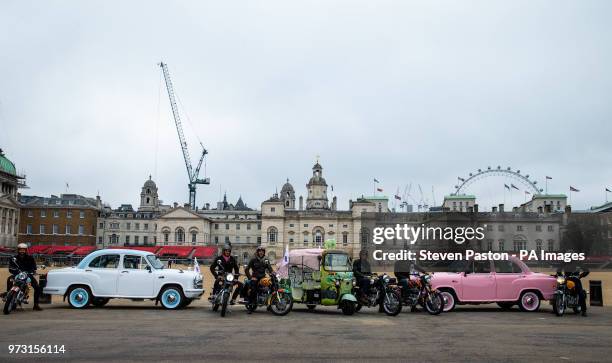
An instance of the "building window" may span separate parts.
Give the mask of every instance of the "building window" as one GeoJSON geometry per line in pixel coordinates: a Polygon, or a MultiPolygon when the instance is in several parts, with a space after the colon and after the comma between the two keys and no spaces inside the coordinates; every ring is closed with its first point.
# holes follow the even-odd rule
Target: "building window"
{"type": "Polygon", "coordinates": [[[502,224],[498,225],[498,230],[499,232],[503,232],[504,230],[504,225],[500,225],[502,224]]]}
{"type": "Polygon", "coordinates": [[[521,225],[517,225],[517,231],[523,231],[523,226],[521,225]]]}
{"type": "Polygon", "coordinates": [[[240,236],[236,236],[235,239],[236,243],[240,243],[240,236]]]}
{"type": "Polygon", "coordinates": [[[130,237],[131,236],[127,235],[125,237],[125,243],[128,244],[130,243],[130,237]]]}
{"type": "Polygon", "coordinates": [[[504,247],[505,241],[502,239],[501,238],[498,242],[498,250],[501,251],[505,251],[505,245],[504,247]]]}
{"type": "Polygon", "coordinates": [[[217,224],[214,224],[214,229],[217,230],[219,229],[219,224],[215,223],[217,224]]]}
{"type": "Polygon", "coordinates": [[[164,232],[163,235],[164,235],[163,240],[166,245],[169,241],[169,234],[168,232],[164,232]]]}
{"type": "Polygon", "coordinates": [[[267,234],[268,236],[268,243],[273,244],[275,244],[277,241],[277,229],[274,227],[270,227],[268,230],[267,234]]]}
{"type": "Polygon", "coordinates": [[[541,251],[542,249],[542,240],[538,240],[540,239],[536,240],[536,249],[537,251],[541,251]]]}
{"type": "Polygon", "coordinates": [[[308,246],[308,241],[309,243],[308,237],[307,235],[304,235],[303,246],[308,246]]]}
{"type": "Polygon", "coordinates": [[[293,238],[289,238],[289,242],[290,244],[294,244],[294,239],[293,238]]]}
{"type": "Polygon", "coordinates": [[[554,226],[552,225],[548,225],[547,229],[549,233],[550,232],[553,232],[554,230],[554,226]]]}
{"type": "Polygon", "coordinates": [[[251,224],[250,223],[246,225],[247,229],[247,230],[251,230],[251,224]]]}
{"type": "Polygon", "coordinates": [[[197,239],[197,234],[196,232],[192,232],[191,235],[191,241],[192,243],[196,243],[197,239]]]}
{"type": "Polygon", "coordinates": [[[71,212],[70,210],[66,212],[66,217],[68,218],[72,218],[72,210],[71,212]]]}
{"type": "Polygon", "coordinates": [[[179,227],[175,231],[175,242],[178,243],[182,244],[185,240],[185,233],[183,229],[179,227]]]}
{"type": "Polygon", "coordinates": [[[148,230],[148,224],[146,223],[143,225],[144,229],[144,230],[148,230]]]}
{"type": "Polygon", "coordinates": [[[27,216],[29,217],[33,217],[33,211],[32,210],[28,210],[27,216]]]}
{"type": "Polygon", "coordinates": [[[240,230],[240,224],[237,223],[236,226],[236,230],[240,230]]]}
{"type": "Polygon", "coordinates": [[[84,227],[83,225],[79,225],[78,228],[78,233],[79,235],[83,235],[84,233],[84,227]]]}
{"type": "Polygon", "coordinates": [[[261,230],[261,223],[258,223],[257,225],[257,229],[260,230],[261,230]]]}
{"type": "Polygon", "coordinates": [[[32,226],[31,224],[27,224],[26,229],[26,233],[29,234],[33,234],[32,230],[32,226]]]}
{"type": "Polygon", "coordinates": [[[138,245],[139,241],[139,237],[137,234],[134,239],[135,244],[138,245]]]}
{"type": "Polygon", "coordinates": [[[140,223],[135,223],[135,230],[140,230],[140,223]]]}
{"type": "Polygon", "coordinates": [[[126,230],[131,230],[131,223],[127,222],[126,225],[126,230]]]}
{"type": "Polygon", "coordinates": [[[261,236],[258,236],[257,239],[257,244],[258,246],[261,245],[261,236]]]}
{"type": "Polygon", "coordinates": [[[148,244],[148,236],[144,236],[143,238],[143,242],[145,245],[148,244]]]}
{"type": "Polygon", "coordinates": [[[45,226],[46,225],[42,224],[40,225],[39,226],[39,234],[45,234],[46,230],[45,226]]]}
{"type": "Polygon", "coordinates": [[[229,224],[226,223],[225,225],[225,229],[228,230],[230,229],[229,224]]]}
{"type": "Polygon", "coordinates": [[[100,236],[98,238],[98,244],[102,244],[103,242],[103,238],[104,237],[100,236]]]}
{"type": "Polygon", "coordinates": [[[308,224],[304,224],[303,227],[306,228],[308,227],[308,224]]]}
{"type": "Polygon", "coordinates": [[[79,211],[79,217],[80,219],[84,219],[85,217],[85,212],[83,211],[79,211]]]}
{"type": "Polygon", "coordinates": [[[536,225],[535,228],[536,232],[541,232],[542,230],[542,226],[540,225],[536,225]]]}
{"type": "Polygon", "coordinates": [[[65,234],[68,235],[72,234],[71,227],[71,225],[66,225],[65,228],[65,234]]]}
{"type": "Polygon", "coordinates": [[[493,249],[493,240],[491,239],[490,238],[487,242],[487,247],[488,251],[492,251],[493,249]]]}
{"type": "Polygon", "coordinates": [[[322,246],[323,242],[323,236],[321,231],[319,230],[318,229],[315,233],[314,240],[315,241],[313,241],[316,246],[322,246]]]}
{"type": "Polygon", "coordinates": [[[40,216],[43,218],[47,217],[46,216],[46,210],[41,210],[40,212],[40,216]]]}
{"type": "Polygon", "coordinates": [[[342,242],[343,246],[347,246],[348,244],[348,233],[343,233],[342,240],[342,242]]]}
{"type": "Polygon", "coordinates": [[[549,241],[548,239],[548,251],[554,251],[554,240],[550,239],[549,241]]]}
{"type": "Polygon", "coordinates": [[[225,244],[229,244],[230,243],[230,239],[229,236],[225,236],[225,244]]]}
{"type": "Polygon", "coordinates": [[[271,212],[275,212],[275,207],[271,207],[271,212]]]}
{"type": "Polygon", "coordinates": [[[289,224],[289,227],[292,228],[294,227],[294,224],[290,223],[292,224],[289,224]]]}
{"type": "Polygon", "coordinates": [[[218,245],[219,243],[219,238],[220,237],[216,236],[214,238],[214,243],[218,245]]]}
{"type": "Polygon", "coordinates": [[[53,217],[55,218],[59,218],[59,211],[55,210],[53,212],[53,217]]]}
{"type": "Polygon", "coordinates": [[[489,224],[488,226],[487,224],[487,231],[493,231],[493,225],[489,224]]]}
{"type": "Polygon", "coordinates": [[[360,234],[361,247],[364,248],[368,246],[369,236],[369,230],[365,227],[361,229],[360,234]]]}

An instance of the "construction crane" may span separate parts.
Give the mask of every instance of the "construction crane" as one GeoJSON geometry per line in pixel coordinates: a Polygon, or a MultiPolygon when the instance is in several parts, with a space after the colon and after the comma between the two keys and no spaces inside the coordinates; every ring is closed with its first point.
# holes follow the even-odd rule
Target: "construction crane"
{"type": "Polygon", "coordinates": [[[202,153],[195,171],[192,167],[191,160],[183,131],[179,113],[175,98],[175,94],[168,70],[167,64],[160,62],[159,65],[162,69],[168,94],[173,115],[185,164],[187,171],[189,183],[188,182],[189,196],[189,205],[192,210],[196,210],[196,186],[199,184],[210,184],[210,179],[206,177],[202,179],[198,178],[203,161],[207,151],[201,141],[202,153]]]}

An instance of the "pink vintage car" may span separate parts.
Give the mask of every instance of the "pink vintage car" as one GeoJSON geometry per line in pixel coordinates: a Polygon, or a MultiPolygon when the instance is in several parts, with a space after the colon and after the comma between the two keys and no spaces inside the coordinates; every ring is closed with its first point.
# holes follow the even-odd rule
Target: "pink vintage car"
{"type": "Polygon", "coordinates": [[[456,304],[476,304],[496,302],[502,309],[508,309],[517,303],[522,311],[533,312],[539,309],[541,300],[551,300],[556,286],[556,281],[555,277],[541,273],[531,272],[527,266],[518,258],[511,256],[509,260],[483,261],[467,261],[463,272],[450,273],[446,272],[437,272],[433,274],[432,285],[440,291],[444,299],[445,304],[444,311],[452,311],[456,304]]]}

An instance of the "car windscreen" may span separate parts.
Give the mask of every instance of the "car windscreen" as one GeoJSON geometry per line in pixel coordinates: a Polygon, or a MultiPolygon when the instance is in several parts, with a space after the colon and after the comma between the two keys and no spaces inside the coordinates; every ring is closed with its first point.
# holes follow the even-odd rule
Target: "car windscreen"
{"type": "Polygon", "coordinates": [[[154,255],[147,255],[146,257],[149,262],[153,268],[158,269],[163,269],[164,267],[163,263],[154,255]]]}
{"type": "Polygon", "coordinates": [[[350,264],[350,260],[348,254],[334,253],[329,253],[325,255],[324,266],[325,270],[329,271],[344,272],[348,271],[352,271],[352,267],[350,264]]]}

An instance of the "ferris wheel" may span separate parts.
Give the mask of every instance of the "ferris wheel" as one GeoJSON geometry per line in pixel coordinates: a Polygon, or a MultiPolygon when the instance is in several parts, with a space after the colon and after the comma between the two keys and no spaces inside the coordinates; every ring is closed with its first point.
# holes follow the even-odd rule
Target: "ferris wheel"
{"type": "MultiPolygon", "coordinates": [[[[499,176],[514,180],[524,186],[526,191],[536,194],[542,193],[544,190],[537,186],[537,181],[530,179],[529,174],[521,174],[520,170],[513,170],[509,167],[504,169],[500,166],[493,168],[489,166],[487,169],[479,169],[475,172],[470,172],[467,178],[459,177],[457,178],[459,182],[458,184],[454,186],[455,192],[451,195],[458,195],[463,193],[475,182],[490,177],[499,176]]],[[[513,187],[518,188],[511,184],[513,187]]]]}

